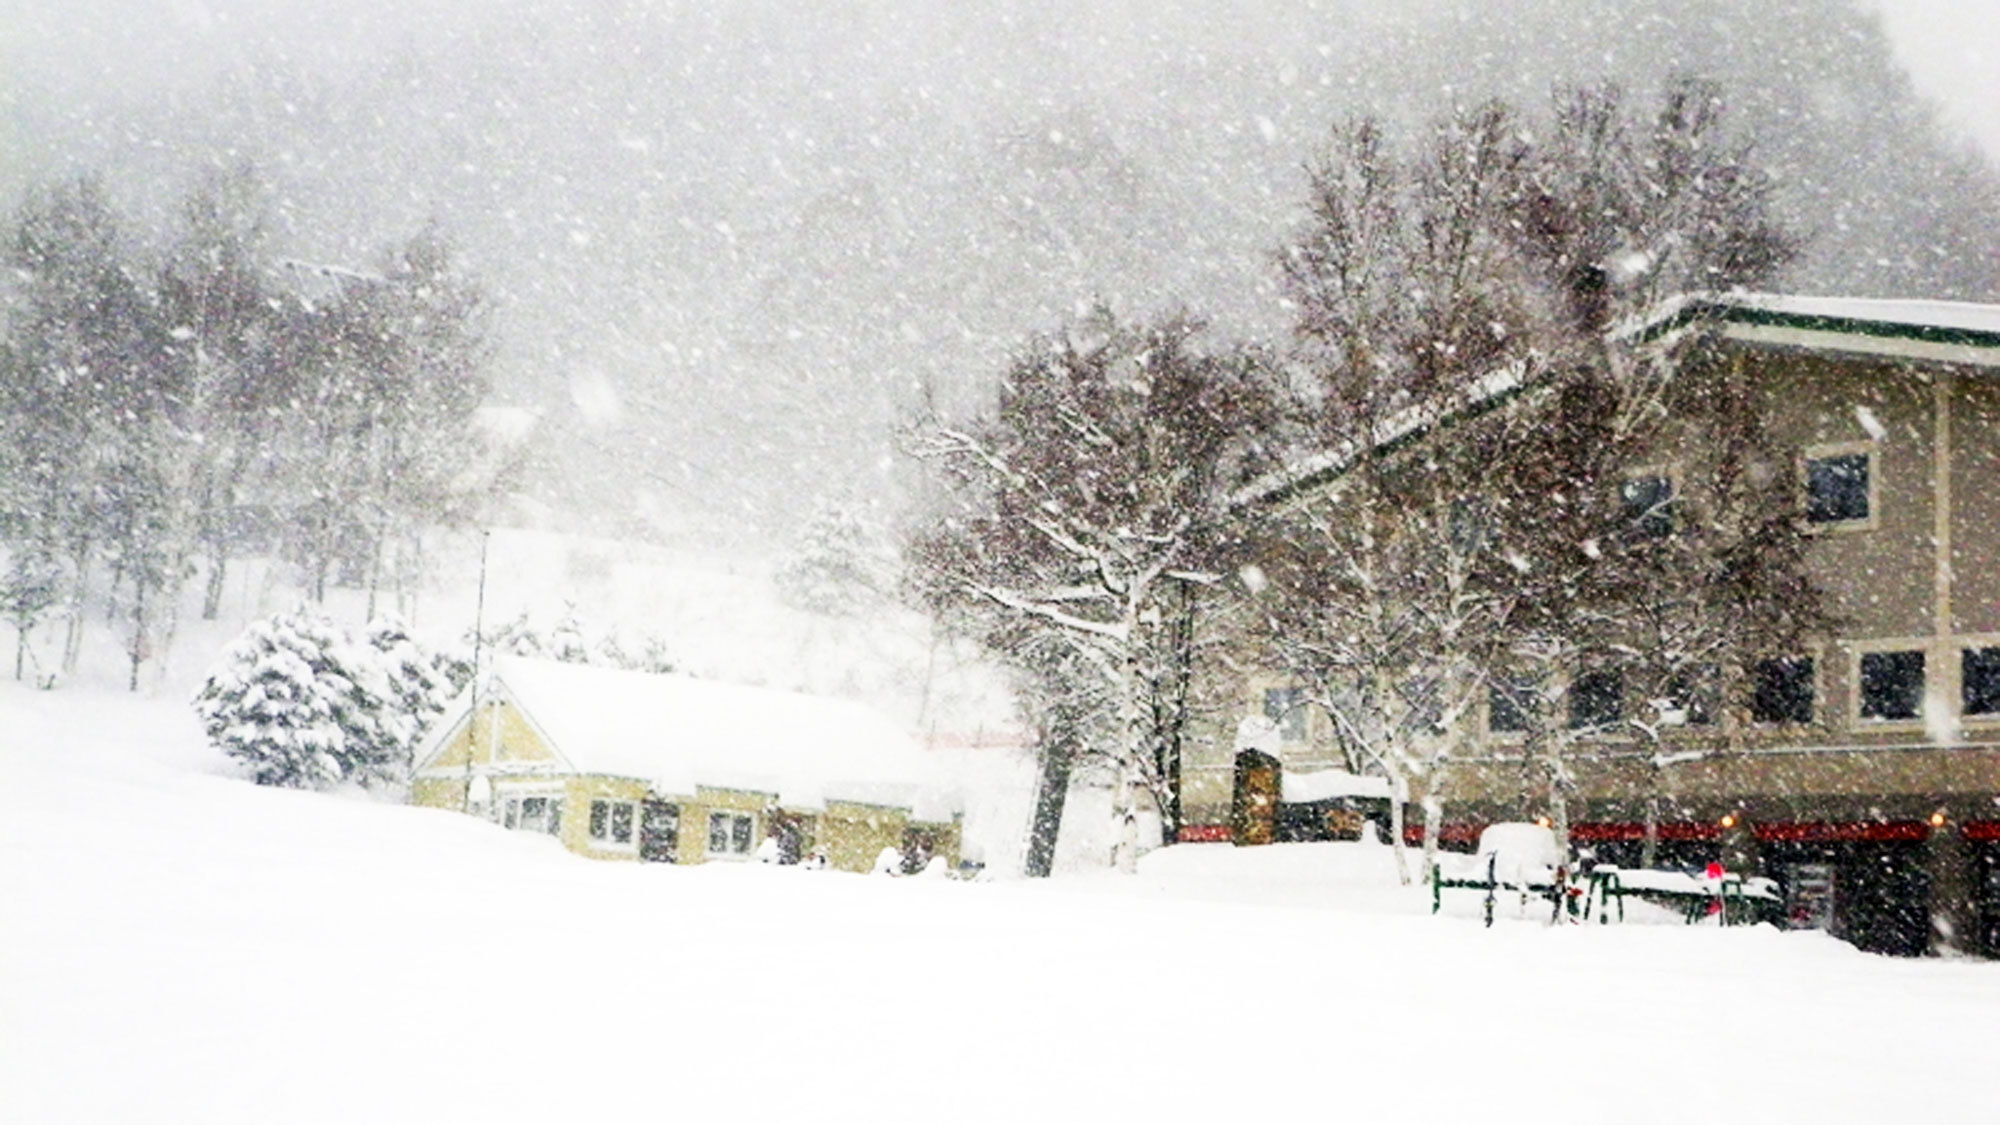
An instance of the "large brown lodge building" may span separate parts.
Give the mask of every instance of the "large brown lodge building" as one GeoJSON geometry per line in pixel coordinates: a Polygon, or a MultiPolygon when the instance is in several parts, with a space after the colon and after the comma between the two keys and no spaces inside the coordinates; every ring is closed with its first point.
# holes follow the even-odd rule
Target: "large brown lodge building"
{"type": "MultiPolygon", "coordinates": [[[[1796,456],[1799,516],[1809,534],[1808,564],[1826,593],[1839,630],[1801,653],[1756,664],[1747,724],[1727,715],[1674,730],[1662,755],[1652,743],[1609,734],[1572,751],[1571,842],[1610,862],[1637,864],[1650,800],[1660,863],[1685,864],[1746,857],[1785,887],[1791,918],[1824,927],[1868,950],[1908,954],[1950,949],[2000,956],[2000,424],[2000,307],[1931,302],[1732,295],[1675,302],[1639,335],[1693,364],[1734,364],[1763,398],[1768,433],[1796,456]]],[[[1277,674],[1235,679],[1186,746],[1180,781],[1183,840],[1230,839],[1232,806],[1244,783],[1238,721],[1261,714],[1277,722],[1281,770],[1311,771],[1341,762],[1323,718],[1297,706],[1293,687],[1277,674]]],[[[1480,709],[1477,754],[1454,762],[1443,841],[1466,847],[1487,823],[1535,819],[1544,812],[1545,786],[1531,777],[1503,702],[1480,709]]],[[[1685,438],[1644,471],[1644,487],[1672,492],[1701,486],[1701,450],[1685,438]]]]}

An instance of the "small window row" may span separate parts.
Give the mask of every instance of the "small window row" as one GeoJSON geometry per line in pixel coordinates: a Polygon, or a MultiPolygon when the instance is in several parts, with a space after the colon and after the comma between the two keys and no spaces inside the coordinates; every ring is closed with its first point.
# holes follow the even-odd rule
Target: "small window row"
{"type": "MultiPolygon", "coordinates": [[[[1856,713],[1862,721],[1874,722],[1916,721],[1922,718],[1926,686],[1927,656],[1921,649],[1862,652],[1859,656],[1856,713]]],[[[1817,703],[1816,661],[1809,655],[1760,660],[1750,667],[1748,711],[1751,722],[1768,725],[1812,723],[1817,703]]],[[[1576,676],[1568,690],[1566,721],[1571,730],[1605,730],[1625,722],[1624,679],[1617,670],[1593,670],[1576,676]]],[[[1960,714],[1971,717],[2000,717],[2000,646],[1981,646],[1961,650],[1960,714]]],[[[1669,685],[1661,704],[1679,726],[1705,726],[1714,722],[1716,673],[1712,667],[1703,674],[1686,676],[1669,685]]],[[[1489,687],[1487,730],[1502,735],[1528,732],[1536,694],[1532,681],[1494,681],[1489,687]]]]}
{"type": "MultiPolygon", "coordinates": [[[[1809,526],[1834,528],[1866,526],[1874,514],[1874,451],[1868,446],[1838,446],[1808,453],[1803,462],[1804,519],[1809,526]]],[[[1664,539],[1675,533],[1677,492],[1673,477],[1663,472],[1649,471],[1630,476],[1621,484],[1620,499],[1625,524],[1632,536],[1639,539],[1664,539]]]]}

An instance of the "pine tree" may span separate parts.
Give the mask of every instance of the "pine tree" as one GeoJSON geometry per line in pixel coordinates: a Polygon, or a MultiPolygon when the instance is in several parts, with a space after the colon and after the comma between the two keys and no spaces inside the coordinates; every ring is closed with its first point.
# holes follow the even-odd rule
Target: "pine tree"
{"type": "Polygon", "coordinates": [[[23,678],[30,633],[60,596],[63,577],[60,565],[52,555],[31,545],[14,550],[4,576],[0,578],[0,612],[15,629],[17,642],[14,677],[17,681],[23,678]]]}
{"type": "Polygon", "coordinates": [[[323,789],[350,782],[373,786],[400,780],[419,726],[416,716],[405,710],[378,649],[353,641],[337,623],[302,607],[255,624],[226,651],[221,664],[195,698],[195,706],[211,743],[249,768],[252,778],[260,785],[323,789]]]}
{"type": "Polygon", "coordinates": [[[372,621],[367,630],[367,646],[376,653],[387,681],[387,703],[404,722],[396,726],[404,744],[393,752],[398,767],[407,768],[415,743],[470,680],[470,670],[450,654],[429,652],[411,636],[403,621],[391,616],[372,621]]]}
{"type": "Polygon", "coordinates": [[[592,663],[593,649],[585,638],[584,627],[577,614],[573,605],[565,605],[563,614],[549,633],[546,644],[546,655],[553,659],[567,663],[585,664],[592,663]]]}
{"type": "Polygon", "coordinates": [[[804,526],[794,551],[777,575],[778,592],[790,605],[824,615],[853,614],[863,609],[872,599],[879,598],[887,568],[867,523],[849,505],[825,501],[804,526]]]}

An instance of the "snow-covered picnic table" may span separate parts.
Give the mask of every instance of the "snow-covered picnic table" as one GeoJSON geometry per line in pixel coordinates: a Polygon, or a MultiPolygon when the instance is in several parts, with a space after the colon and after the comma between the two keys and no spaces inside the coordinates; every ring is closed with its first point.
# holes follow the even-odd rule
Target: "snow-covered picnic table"
{"type": "Polygon", "coordinates": [[[1755,919],[1761,904],[1777,905],[1781,900],[1778,886],[1772,879],[1727,872],[1696,875],[1687,871],[1655,869],[1628,869],[1603,864],[1591,870],[1583,914],[1587,918],[1594,902],[1600,923],[1607,923],[1615,899],[1620,921],[1624,919],[1624,898],[1631,896],[1679,909],[1690,924],[1711,913],[1719,914],[1723,925],[1735,920],[1755,919]]]}
{"type": "Polygon", "coordinates": [[[1442,856],[1432,870],[1433,914],[1441,909],[1444,888],[1485,890],[1485,921],[1491,926],[1498,891],[1518,892],[1524,907],[1529,896],[1550,901],[1554,918],[1567,909],[1573,913],[1578,909],[1579,889],[1570,884],[1552,831],[1546,825],[1523,823],[1499,823],[1482,830],[1477,857],[1460,857],[1449,876],[1444,871],[1449,857],[1442,856]]]}
{"type": "Polygon", "coordinates": [[[1432,871],[1433,913],[1441,911],[1444,889],[1471,889],[1485,892],[1485,921],[1491,926],[1495,901],[1501,891],[1520,895],[1523,907],[1530,897],[1550,902],[1552,920],[1566,913],[1587,920],[1594,908],[1601,923],[1609,923],[1614,901],[1618,920],[1625,920],[1625,898],[1635,897],[1679,912],[1689,925],[1715,913],[1723,924],[1760,920],[1782,902],[1779,886],[1771,879],[1727,872],[1713,865],[1705,875],[1675,869],[1627,868],[1599,864],[1580,878],[1572,878],[1551,829],[1541,824],[1503,823],[1488,826],[1481,834],[1477,856],[1440,856],[1432,871]]]}

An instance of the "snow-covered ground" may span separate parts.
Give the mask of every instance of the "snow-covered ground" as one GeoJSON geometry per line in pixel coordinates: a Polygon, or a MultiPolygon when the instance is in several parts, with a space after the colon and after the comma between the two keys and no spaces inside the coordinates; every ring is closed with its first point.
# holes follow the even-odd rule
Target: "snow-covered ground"
{"type": "Polygon", "coordinates": [[[1508,918],[1489,932],[1470,919],[1475,902],[1431,918],[1424,891],[1396,887],[1381,846],[1181,847],[1152,854],[1134,879],[1101,872],[1036,883],[894,879],[738,865],[685,868],[594,863],[469,818],[345,796],[262,790],[235,779],[202,744],[184,705],[83,690],[42,693],[0,687],[0,770],[9,798],[0,838],[0,1112],[9,1123],[713,1120],[729,1117],[902,1121],[1390,1119],[1688,1121],[1716,1116],[1777,1121],[1992,1120],[2000,1095],[1991,1060],[2000,1013],[2000,964],[1877,959],[1818,935],[1666,926],[1558,927],[1508,918]]]}

